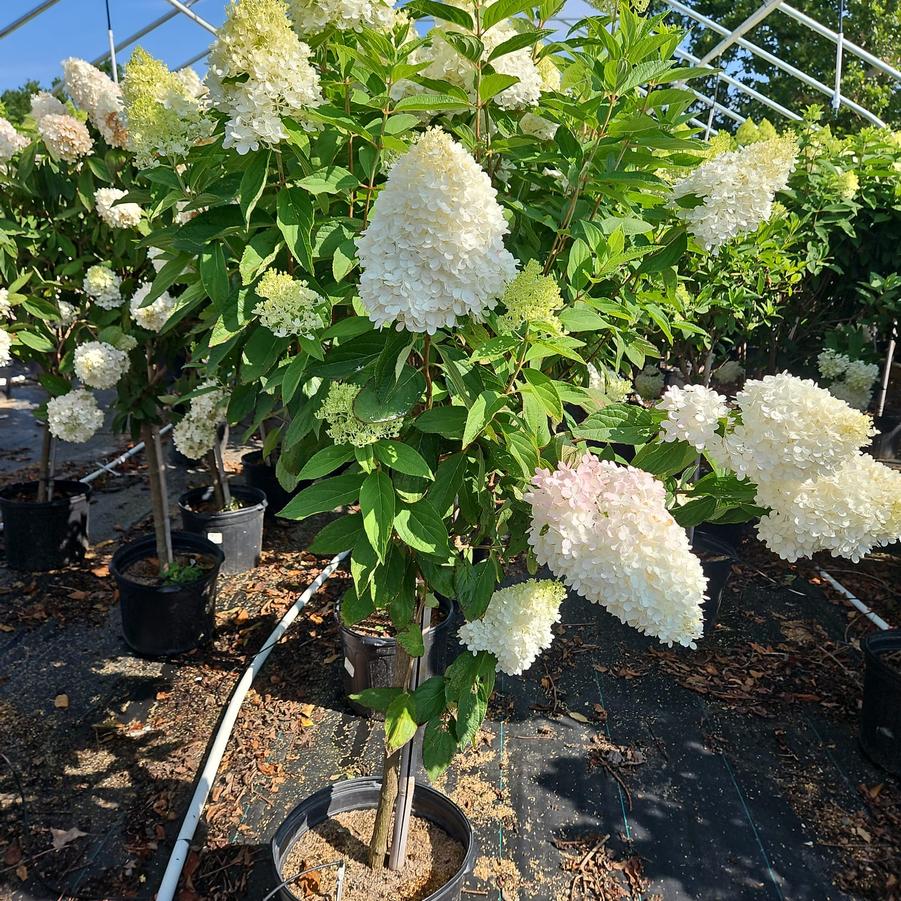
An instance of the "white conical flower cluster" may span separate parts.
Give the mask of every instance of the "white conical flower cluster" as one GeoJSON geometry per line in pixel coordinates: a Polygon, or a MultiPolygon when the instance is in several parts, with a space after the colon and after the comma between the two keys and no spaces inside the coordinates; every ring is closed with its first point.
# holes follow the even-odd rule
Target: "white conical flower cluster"
{"type": "Polygon", "coordinates": [[[227,392],[213,382],[207,382],[198,387],[207,390],[191,399],[189,409],[181,421],[175,426],[173,437],[177,448],[185,456],[191,459],[200,459],[213,448],[217,440],[217,428],[224,421],[229,399],[227,392]]]}
{"type": "Polygon", "coordinates": [[[100,188],[95,191],[94,200],[97,213],[106,224],[113,228],[129,228],[137,226],[141,221],[143,212],[140,206],[134,202],[120,203],[116,202],[126,196],[127,192],[123,190],[114,188],[100,188]]]}
{"type": "Polygon", "coordinates": [[[73,359],[74,371],[83,384],[91,388],[104,389],[113,387],[129,369],[129,359],[127,354],[109,343],[98,341],[91,341],[75,348],[73,359]]]}
{"type": "Polygon", "coordinates": [[[288,0],[290,13],[295,29],[301,36],[318,34],[330,26],[342,31],[360,31],[364,26],[384,32],[393,27],[396,19],[396,13],[390,0],[288,0]]]}
{"type": "Polygon", "coordinates": [[[12,338],[9,332],[0,327],[0,366],[4,366],[10,364],[12,360],[11,352],[12,338]]]}
{"type": "Polygon", "coordinates": [[[379,326],[394,323],[399,330],[434,333],[438,328],[454,326],[458,318],[470,315],[478,318],[495,306],[505,287],[516,275],[516,260],[502,245],[508,226],[489,178],[467,151],[440,129],[431,128],[395,163],[376,202],[371,223],[356,242],[361,270],[359,295],[371,319],[379,326]]]}
{"type": "Polygon", "coordinates": [[[704,449],[714,438],[720,419],[727,415],[728,407],[723,397],[715,391],[700,385],[690,385],[685,387],[670,386],[659,403],[658,408],[667,411],[667,419],[662,422],[662,437],[664,441],[676,441],[683,440],[694,446],[699,451],[704,449]]]}
{"type": "Polygon", "coordinates": [[[854,408],[862,411],[868,408],[879,371],[878,365],[858,360],[851,360],[847,355],[839,353],[831,349],[826,349],[818,355],[817,361],[820,374],[831,382],[828,386],[828,391],[835,397],[844,401],[854,408]]]}
{"type": "Polygon", "coordinates": [[[560,618],[560,606],[566,595],[566,589],[561,583],[550,580],[530,580],[494,592],[483,618],[465,624],[459,628],[459,637],[464,646],[474,654],[486,650],[497,658],[496,669],[509,675],[519,675],[530,667],[542,651],[550,647],[554,637],[552,627],[560,618]]]}
{"type": "Polygon", "coordinates": [[[0,288],[0,320],[9,319],[14,318],[14,312],[9,297],[9,291],[5,288],[0,288]]]}
{"type": "Polygon", "coordinates": [[[53,436],[61,440],[79,444],[88,441],[103,425],[104,416],[91,392],[84,389],[75,389],[63,395],[51,399],[47,405],[47,418],[49,430],[53,436]]]}
{"type": "Polygon", "coordinates": [[[302,119],[305,111],[322,103],[318,72],[309,64],[310,49],[292,30],[286,5],[280,0],[231,0],[225,20],[210,51],[207,83],[213,105],[228,117],[223,147],[234,147],[240,155],[261,146],[276,145],[288,137],[281,118],[290,117],[302,119]]]}
{"type": "Polygon", "coordinates": [[[677,213],[687,224],[689,230],[704,248],[714,251],[738,235],[753,231],[771,215],[775,193],[785,188],[797,157],[797,145],[792,137],[781,137],[751,144],[737,150],[720,154],[706,161],[674,186],[673,194],[676,199],[691,195],[701,198],[704,202],[691,208],[677,207],[677,213]]]}
{"type": "Polygon", "coordinates": [[[29,142],[27,138],[19,133],[15,128],[7,119],[0,117],[0,163],[7,162],[16,154],[27,146],[29,142]]]}
{"type": "Polygon", "coordinates": [[[166,291],[149,304],[143,305],[150,291],[150,284],[145,283],[139,286],[129,305],[132,318],[138,326],[152,332],[159,332],[167,322],[175,307],[176,301],[166,291]]]}
{"type": "Polygon", "coordinates": [[[73,116],[66,114],[60,115],[48,114],[43,116],[38,124],[38,132],[51,157],[55,160],[74,162],[92,152],[94,144],[86,126],[73,116]]]}
{"type": "Polygon", "coordinates": [[[99,264],[90,267],[86,272],[83,282],[83,290],[101,308],[109,310],[121,306],[123,299],[120,289],[121,285],[121,280],[117,274],[107,266],[99,264]]]}
{"type": "Polygon", "coordinates": [[[65,105],[58,99],[50,93],[45,91],[41,91],[32,95],[30,99],[30,104],[31,114],[38,126],[42,119],[48,115],[67,115],[68,111],[65,105]]]}
{"type": "Polygon", "coordinates": [[[586,454],[575,467],[561,462],[553,473],[539,469],[532,480],[532,489],[523,496],[533,509],[529,540],[538,560],[591,602],[601,604],[623,622],[664,642],[692,646],[702,633],[702,607],[706,584],[699,558],[692,553],[687,536],[666,509],[666,488],[647,472],[623,466],[586,454]]]}
{"type": "Polygon", "coordinates": [[[77,107],[87,113],[91,122],[110,146],[122,148],[126,145],[127,135],[121,90],[106,74],[84,60],[76,58],[67,58],[63,63],[65,89],[77,107]]]}
{"type": "Polygon", "coordinates": [[[289,274],[275,270],[266,270],[256,288],[256,293],[264,299],[254,309],[262,324],[278,337],[297,335],[312,338],[324,322],[323,312],[328,308],[327,301],[308,286],[306,281],[295,279],[289,274]]]}

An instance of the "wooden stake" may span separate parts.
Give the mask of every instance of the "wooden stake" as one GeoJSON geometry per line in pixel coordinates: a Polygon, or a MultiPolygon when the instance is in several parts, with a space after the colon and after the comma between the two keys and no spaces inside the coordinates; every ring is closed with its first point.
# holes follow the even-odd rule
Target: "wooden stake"
{"type": "Polygon", "coordinates": [[[166,483],[166,474],[158,425],[144,424],[141,429],[144,442],[148,468],[148,473],[157,555],[160,565],[162,577],[174,561],[168,506],[168,497],[166,483]]]}

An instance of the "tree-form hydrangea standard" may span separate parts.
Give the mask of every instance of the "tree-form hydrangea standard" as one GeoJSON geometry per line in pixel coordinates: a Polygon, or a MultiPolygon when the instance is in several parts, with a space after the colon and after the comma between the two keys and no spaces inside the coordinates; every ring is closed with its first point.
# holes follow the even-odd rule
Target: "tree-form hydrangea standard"
{"type": "Polygon", "coordinates": [[[562,461],[553,472],[538,469],[524,498],[531,506],[530,543],[537,559],[589,601],[601,604],[621,621],[668,644],[676,643],[692,647],[703,631],[702,605],[707,585],[699,558],[692,553],[687,536],[667,509],[665,485],[646,472],[599,459],[586,453],[574,467],[562,461]]]}
{"type": "Polygon", "coordinates": [[[393,324],[399,330],[434,334],[439,328],[453,327],[459,318],[469,316],[479,319],[494,307],[516,272],[516,262],[502,242],[509,229],[489,178],[469,153],[441,129],[429,128],[412,148],[395,163],[377,200],[370,225],[356,241],[361,270],[359,294],[370,318],[378,326],[393,324]]]}

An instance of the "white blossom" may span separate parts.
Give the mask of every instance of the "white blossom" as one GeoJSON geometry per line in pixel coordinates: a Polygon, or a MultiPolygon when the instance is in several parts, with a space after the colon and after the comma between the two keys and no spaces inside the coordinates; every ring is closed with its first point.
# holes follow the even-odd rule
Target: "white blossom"
{"type": "Polygon", "coordinates": [[[102,427],[104,417],[92,393],[84,389],[75,389],[63,395],[51,399],[47,405],[47,416],[49,429],[52,435],[60,440],[79,444],[88,441],[102,427]]]}
{"type": "Polygon", "coordinates": [[[14,318],[14,312],[9,297],[9,291],[5,288],[0,288],[0,320],[14,318]]]}
{"type": "Polygon", "coordinates": [[[839,378],[844,375],[850,363],[850,359],[845,355],[838,352],[830,348],[826,348],[818,355],[817,360],[818,368],[821,375],[827,379],[834,379],[839,378]]]}
{"type": "Polygon", "coordinates": [[[220,28],[210,52],[207,82],[212,104],[228,117],[223,148],[234,147],[239,154],[277,144],[287,138],[282,117],[303,118],[305,110],[322,104],[318,72],[309,64],[310,49],[292,30],[286,5],[280,0],[233,0],[228,7],[226,21],[220,28]]]}
{"type": "Polygon", "coordinates": [[[100,341],[90,341],[75,348],[73,359],[74,371],[83,384],[91,388],[102,389],[113,387],[127,371],[129,367],[128,355],[111,344],[100,341]]]}
{"type": "Polygon", "coordinates": [[[528,112],[520,119],[520,128],[523,133],[533,136],[543,141],[549,141],[553,140],[559,126],[555,123],[541,116],[528,112]]]}
{"type": "Polygon", "coordinates": [[[725,152],[707,160],[673,187],[674,199],[694,195],[704,200],[700,205],[689,208],[676,207],[677,213],[687,224],[689,230],[706,250],[715,251],[736,236],[753,231],[771,215],[775,194],[785,188],[797,157],[797,145],[791,136],[752,143],[734,151],[725,152]]]}
{"type": "Polygon", "coordinates": [[[462,625],[459,630],[459,637],[464,646],[474,654],[483,651],[491,652],[497,659],[497,670],[512,675],[518,675],[529,668],[542,651],[550,647],[554,637],[552,627],[560,618],[560,606],[566,595],[566,589],[561,583],[550,580],[530,580],[494,592],[483,618],[462,625]]]}
{"type": "Polygon", "coordinates": [[[117,274],[107,266],[98,264],[90,267],[86,272],[83,282],[83,290],[99,306],[104,309],[113,309],[122,305],[124,299],[120,293],[121,280],[117,274]]]}
{"type": "Polygon", "coordinates": [[[65,105],[58,99],[50,93],[45,91],[41,91],[32,95],[30,99],[31,114],[38,125],[45,115],[66,115],[68,111],[65,105]]]}
{"type": "Polygon", "coordinates": [[[191,459],[200,459],[214,447],[218,437],[218,427],[225,417],[229,398],[227,392],[213,382],[205,382],[198,389],[208,389],[192,398],[188,411],[174,429],[173,436],[176,446],[183,455],[191,459]]]}
{"type": "Polygon", "coordinates": [[[317,34],[331,25],[340,31],[361,31],[364,26],[383,32],[392,28],[396,19],[396,14],[390,0],[288,0],[290,15],[296,30],[301,36],[317,34]]]}
{"type": "Polygon", "coordinates": [[[327,308],[327,301],[309,287],[305,281],[295,279],[290,275],[274,270],[267,270],[256,287],[256,293],[264,299],[256,306],[254,311],[260,319],[261,323],[278,337],[298,335],[312,338],[317,330],[323,326],[323,310],[327,308]]]}
{"type": "Polygon", "coordinates": [[[131,202],[118,204],[115,202],[126,196],[127,192],[117,188],[101,188],[96,190],[94,197],[96,210],[101,219],[109,226],[115,228],[132,228],[141,222],[143,211],[139,205],[131,202]]]}
{"type": "Polygon", "coordinates": [[[159,332],[167,322],[175,307],[176,301],[166,291],[150,304],[142,305],[150,292],[150,284],[145,283],[140,285],[130,302],[130,310],[132,318],[138,326],[152,332],[159,332]]]}
{"type": "Polygon", "coordinates": [[[27,146],[29,142],[27,138],[19,133],[9,121],[0,116],[0,164],[9,160],[16,154],[27,146]]]}
{"type": "Polygon", "coordinates": [[[11,352],[12,339],[10,333],[0,327],[0,366],[5,366],[11,363],[12,359],[11,352]]]}
{"type": "Polygon", "coordinates": [[[715,434],[721,418],[727,415],[728,407],[723,397],[715,391],[700,385],[690,385],[685,387],[669,386],[657,408],[667,411],[667,419],[662,422],[662,440],[667,441],[675,441],[684,440],[700,451],[715,439],[715,434]]]}
{"type": "Polygon", "coordinates": [[[59,328],[66,328],[74,322],[77,314],[77,310],[75,306],[65,301],[59,300],[57,301],[58,317],[55,323],[59,328]]]}
{"type": "Polygon", "coordinates": [[[562,461],[554,472],[537,471],[524,498],[533,508],[529,539],[538,561],[591,602],[601,604],[623,622],[664,642],[692,646],[702,633],[702,608],[707,583],[698,557],[692,553],[685,530],[681,529],[666,508],[665,486],[648,473],[586,454],[574,468],[562,461]]]}
{"type": "Polygon", "coordinates": [[[359,295],[370,317],[379,326],[394,322],[399,330],[434,333],[440,327],[452,327],[459,317],[470,315],[478,318],[495,306],[507,283],[516,275],[516,260],[502,245],[508,226],[490,180],[470,154],[440,129],[432,128],[394,165],[377,200],[369,226],[356,241],[361,270],[359,295]]]}
{"type": "Polygon", "coordinates": [[[89,119],[110,146],[117,147],[125,147],[127,135],[121,92],[118,86],[104,73],[84,60],[76,58],[67,58],[63,63],[65,89],[76,106],[88,114],[89,119]]]}
{"type": "Polygon", "coordinates": [[[48,114],[42,117],[38,125],[38,132],[53,160],[63,160],[67,162],[74,162],[93,151],[93,141],[85,125],[74,117],[67,114],[61,115],[48,114]]]}

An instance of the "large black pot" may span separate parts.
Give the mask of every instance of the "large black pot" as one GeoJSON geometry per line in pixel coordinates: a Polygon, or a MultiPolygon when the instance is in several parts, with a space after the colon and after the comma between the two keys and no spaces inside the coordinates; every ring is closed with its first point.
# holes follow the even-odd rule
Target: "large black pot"
{"type": "MultiPolygon", "coordinates": [[[[296,806],[277,830],[271,842],[272,861],[275,873],[274,886],[296,874],[282,874],[282,865],[294,844],[306,832],[337,814],[349,811],[371,809],[377,806],[381,781],[374,778],[358,778],[340,782],[322,789],[296,806]]],[[[459,901],[464,881],[472,871],[478,851],[473,830],[464,812],[446,796],[428,786],[416,784],[412,804],[413,814],[436,824],[465,847],[464,862],[448,883],[428,896],[424,901],[459,901]]],[[[283,901],[299,901],[299,896],[283,885],[276,896],[283,901]]]]}
{"type": "Polygon", "coordinates": [[[879,433],[872,440],[869,451],[876,459],[885,462],[901,462],[901,417],[894,415],[886,415],[879,417],[874,417],[874,424],[879,433]]]}
{"type": "Polygon", "coordinates": [[[868,635],[862,642],[865,659],[865,675],[859,740],[862,748],[870,759],[895,776],[901,776],[901,672],[881,658],[888,653],[901,651],[901,628],[868,635]]]}
{"type": "Polygon", "coordinates": [[[702,552],[701,563],[704,574],[708,581],[707,596],[702,605],[703,615],[703,635],[706,637],[714,633],[724,589],[731,575],[732,566],[736,558],[735,548],[708,533],[699,529],[694,532],[692,544],[694,550],[702,552]]]}
{"type": "Polygon", "coordinates": [[[275,466],[265,462],[261,450],[256,450],[244,454],[241,458],[242,474],[246,483],[250,486],[263,492],[267,500],[266,517],[275,519],[277,515],[297,493],[309,484],[308,482],[299,483],[292,492],[286,491],[277,479],[275,466]]]}
{"type": "Polygon", "coordinates": [[[167,656],[189,651],[212,637],[215,626],[216,581],[224,558],[221,548],[199,535],[177,531],[172,533],[173,551],[177,554],[196,554],[205,556],[215,561],[214,565],[192,584],[146,586],[134,581],[124,574],[131,564],[156,555],[155,536],[147,536],[122,546],[113,556],[109,569],[116,581],[119,593],[123,635],[130,648],[139,654],[149,656],[167,656]]]}
{"type": "Polygon", "coordinates": [[[31,571],[44,571],[59,568],[82,560],[88,545],[89,512],[91,488],[80,481],[54,480],[53,501],[37,503],[38,481],[10,485],[0,492],[0,510],[2,514],[7,566],[13,569],[31,571]],[[23,494],[36,500],[21,499],[23,494]]]}
{"type": "Polygon", "coordinates": [[[258,489],[246,486],[230,486],[231,495],[245,506],[235,510],[208,513],[197,512],[194,508],[209,500],[214,493],[211,487],[198,488],[187,492],[180,497],[179,504],[183,527],[186,532],[202,535],[221,548],[225,558],[221,570],[222,574],[232,574],[246,571],[258,565],[261,557],[264,515],[267,505],[266,495],[258,489]]]}
{"type": "MultiPolygon", "coordinates": [[[[343,624],[340,617],[340,604],[335,611],[340,628],[344,660],[344,687],[346,695],[360,692],[367,688],[388,688],[396,685],[395,666],[397,643],[393,637],[380,637],[361,634],[343,624]]],[[[448,647],[452,623],[453,603],[443,596],[438,596],[439,608],[445,617],[435,626],[431,626],[423,632],[424,651],[420,666],[420,684],[435,675],[443,674],[446,667],[448,647]]],[[[350,706],[358,713],[365,716],[382,716],[350,699],[350,706]]]]}

